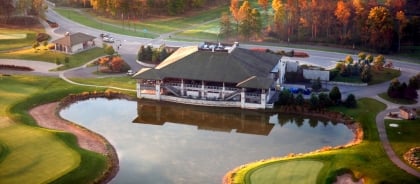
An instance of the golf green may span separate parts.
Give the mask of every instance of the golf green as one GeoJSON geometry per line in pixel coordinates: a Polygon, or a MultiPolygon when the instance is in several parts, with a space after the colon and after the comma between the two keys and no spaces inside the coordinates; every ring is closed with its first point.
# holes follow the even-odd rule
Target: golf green
{"type": "Polygon", "coordinates": [[[265,165],[254,170],[250,172],[246,181],[250,181],[250,183],[255,184],[273,184],[282,181],[282,183],[304,184],[311,183],[316,183],[317,174],[322,168],[324,164],[318,161],[304,160],[299,160],[295,161],[287,161],[275,162],[271,164],[265,165]]]}

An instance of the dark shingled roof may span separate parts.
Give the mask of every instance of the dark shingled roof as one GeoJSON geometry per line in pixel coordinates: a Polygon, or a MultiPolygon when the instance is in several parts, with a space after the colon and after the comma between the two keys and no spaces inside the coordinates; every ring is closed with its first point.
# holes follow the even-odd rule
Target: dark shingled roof
{"type": "Polygon", "coordinates": [[[74,34],[63,36],[65,37],[60,38],[56,40],[52,41],[52,43],[56,43],[71,47],[72,46],[88,41],[90,41],[96,38],[96,37],[82,33],[79,32],[74,34]]]}
{"type": "Polygon", "coordinates": [[[179,49],[155,68],[146,70],[141,70],[133,77],[139,79],[151,79],[155,80],[167,78],[179,78],[195,80],[235,83],[240,83],[254,76],[257,78],[242,84],[243,87],[258,88],[267,88],[268,77],[273,68],[275,67],[280,59],[280,56],[272,54],[257,52],[242,48],[236,48],[231,52],[215,52],[198,50],[197,46],[192,46],[188,47],[184,47],[179,49]],[[259,84],[261,82],[264,84],[259,84]]]}
{"type": "Polygon", "coordinates": [[[268,89],[274,81],[273,79],[264,77],[259,77],[253,76],[237,84],[237,87],[250,88],[264,89],[268,89]]]}

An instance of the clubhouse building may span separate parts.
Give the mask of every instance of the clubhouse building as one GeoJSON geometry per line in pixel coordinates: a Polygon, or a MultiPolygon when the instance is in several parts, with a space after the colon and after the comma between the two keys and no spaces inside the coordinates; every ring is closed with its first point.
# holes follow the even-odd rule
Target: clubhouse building
{"type": "Polygon", "coordinates": [[[273,54],[251,50],[239,47],[238,43],[231,44],[207,43],[197,46],[181,47],[161,63],[153,68],[144,68],[139,71],[132,77],[138,80],[136,88],[138,98],[142,98],[188,104],[207,106],[236,107],[250,109],[261,109],[272,108],[279,88],[283,81],[286,63],[281,61],[281,56],[273,54]]]}

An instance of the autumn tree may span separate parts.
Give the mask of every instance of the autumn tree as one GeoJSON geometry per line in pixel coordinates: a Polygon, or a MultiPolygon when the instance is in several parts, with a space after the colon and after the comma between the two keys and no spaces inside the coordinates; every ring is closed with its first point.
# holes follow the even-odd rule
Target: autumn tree
{"type": "Polygon", "coordinates": [[[224,12],[221,17],[220,20],[220,30],[219,32],[220,36],[227,38],[229,38],[232,34],[233,36],[233,30],[231,21],[229,16],[228,13],[224,12]]]}
{"type": "Polygon", "coordinates": [[[124,63],[124,60],[120,57],[113,57],[110,64],[111,68],[112,71],[116,72],[120,72],[124,63]]]}
{"type": "Polygon", "coordinates": [[[376,6],[370,10],[367,21],[368,26],[369,38],[369,42],[371,47],[374,48],[379,52],[388,52],[390,49],[392,40],[393,30],[393,23],[392,16],[388,8],[381,6],[376,6]]]}
{"type": "Polygon", "coordinates": [[[258,0],[258,5],[264,10],[266,17],[266,22],[268,22],[268,9],[269,1],[267,0],[258,0]]]}
{"type": "Polygon", "coordinates": [[[251,34],[256,36],[258,37],[260,35],[262,27],[262,21],[260,12],[255,8],[253,8],[250,14],[250,24],[251,34]]]}
{"type": "Polygon", "coordinates": [[[362,52],[358,53],[359,62],[360,61],[365,60],[367,55],[366,54],[365,52],[362,52]]]}
{"type": "Polygon", "coordinates": [[[239,0],[231,0],[230,9],[229,7],[232,16],[236,23],[236,32],[240,31],[239,30],[240,15],[239,14],[239,0]]]}
{"type": "Polygon", "coordinates": [[[0,0],[0,5],[1,3],[0,10],[0,17],[3,17],[4,15],[5,19],[4,21],[6,24],[8,20],[15,10],[16,10],[13,4],[12,0],[0,0]]]}
{"type": "Polygon", "coordinates": [[[341,0],[337,2],[337,6],[334,14],[342,25],[343,29],[342,31],[341,38],[343,40],[345,40],[347,36],[347,27],[350,19],[351,13],[349,6],[342,0],[341,0]]]}
{"type": "Polygon", "coordinates": [[[345,63],[348,64],[353,64],[353,60],[354,61],[351,55],[347,55],[345,59],[345,63]]]}
{"type": "Polygon", "coordinates": [[[400,49],[401,45],[401,39],[403,36],[403,30],[407,25],[408,21],[405,15],[404,11],[398,11],[396,14],[396,19],[398,22],[398,51],[402,50],[400,49]]]}
{"type": "Polygon", "coordinates": [[[116,52],[115,51],[112,45],[107,45],[105,48],[104,52],[108,55],[112,55],[116,52]]]}
{"type": "Polygon", "coordinates": [[[282,4],[282,0],[273,0],[272,3],[272,4],[274,23],[277,32],[280,28],[280,26],[284,24],[285,18],[285,8],[283,2],[282,4]]]}
{"type": "Polygon", "coordinates": [[[244,1],[239,10],[239,31],[241,35],[247,39],[251,36],[259,33],[262,27],[261,18],[259,11],[256,9],[251,9],[251,7],[248,1],[244,1]]]}
{"type": "Polygon", "coordinates": [[[375,57],[373,61],[373,65],[377,70],[381,70],[382,69],[384,64],[385,64],[385,57],[383,55],[379,55],[375,57]]]}

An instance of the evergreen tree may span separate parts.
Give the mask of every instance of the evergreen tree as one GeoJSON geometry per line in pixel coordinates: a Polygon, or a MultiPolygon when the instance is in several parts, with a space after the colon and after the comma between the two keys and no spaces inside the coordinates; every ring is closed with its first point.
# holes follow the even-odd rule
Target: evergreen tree
{"type": "Polygon", "coordinates": [[[322,87],[321,81],[319,77],[317,79],[312,82],[311,88],[315,91],[319,91],[322,87]]]}
{"type": "Polygon", "coordinates": [[[369,66],[368,65],[364,65],[364,66],[360,75],[361,80],[366,83],[370,82],[372,77],[371,71],[369,66]]]}
{"type": "Polygon", "coordinates": [[[357,102],[355,96],[353,94],[349,94],[346,99],[344,103],[344,105],[348,108],[353,108],[357,107],[357,102]]]}
{"type": "Polygon", "coordinates": [[[160,48],[159,59],[160,62],[166,59],[169,55],[167,52],[166,48],[162,48],[161,50],[160,48]]]}
{"type": "Polygon", "coordinates": [[[319,103],[319,107],[322,108],[329,107],[331,105],[331,101],[329,97],[326,93],[319,93],[318,95],[319,103]]]}
{"type": "Polygon", "coordinates": [[[399,96],[399,89],[398,91],[400,84],[400,83],[398,79],[397,78],[393,78],[395,79],[391,80],[390,84],[387,90],[387,93],[389,97],[394,98],[398,98],[399,96]]]}
{"type": "Polygon", "coordinates": [[[152,61],[153,53],[153,49],[151,45],[149,45],[146,47],[145,54],[145,61],[152,61]]]}
{"type": "Polygon", "coordinates": [[[334,86],[331,90],[329,94],[329,96],[331,100],[334,104],[339,104],[341,101],[341,93],[338,87],[336,86],[334,86]]]}
{"type": "Polygon", "coordinates": [[[296,96],[295,103],[296,105],[300,106],[304,105],[305,101],[302,94],[300,93],[296,96]]]}
{"type": "Polygon", "coordinates": [[[319,107],[319,98],[313,93],[312,92],[310,99],[310,105],[311,109],[318,109],[319,107]]]}

